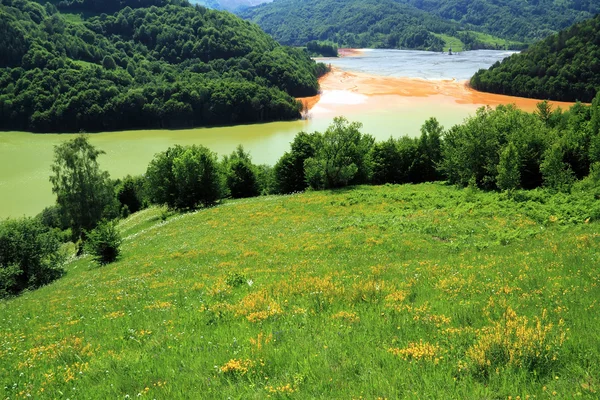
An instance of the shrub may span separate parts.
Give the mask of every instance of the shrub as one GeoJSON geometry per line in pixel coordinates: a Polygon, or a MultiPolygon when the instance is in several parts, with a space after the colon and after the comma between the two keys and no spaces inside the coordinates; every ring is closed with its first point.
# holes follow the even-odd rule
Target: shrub
{"type": "Polygon", "coordinates": [[[544,186],[554,191],[561,191],[568,192],[574,181],[574,174],[569,165],[563,161],[564,154],[564,150],[561,144],[557,142],[550,148],[546,152],[540,167],[544,181],[544,186]]]}
{"type": "Polygon", "coordinates": [[[372,183],[377,184],[392,183],[396,184],[403,183],[414,182],[415,174],[413,169],[418,153],[418,144],[415,139],[407,137],[403,137],[398,139],[391,138],[383,142],[375,143],[369,155],[372,171],[372,183]]]}
{"type": "Polygon", "coordinates": [[[88,233],[87,240],[85,244],[86,251],[101,265],[104,265],[116,261],[120,253],[120,247],[122,243],[122,239],[116,225],[116,221],[109,222],[101,222],[95,229],[88,233]]]}
{"type": "Polygon", "coordinates": [[[336,117],[333,122],[319,139],[314,157],[306,159],[304,163],[306,180],[314,189],[325,188],[337,188],[352,184],[366,183],[370,175],[370,168],[367,156],[374,142],[373,137],[359,132],[363,124],[356,122],[349,123],[344,117],[336,117]]]}
{"type": "Polygon", "coordinates": [[[498,169],[497,184],[498,188],[504,190],[510,190],[517,189],[521,181],[520,170],[520,159],[516,148],[512,142],[509,143],[500,154],[498,169]]]}
{"type": "Polygon", "coordinates": [[[26,218],[17,220],[11,219],[0,222],[0,297],[17,294],[26,289],[32,289],[49,283],[63,275],[63,265],[66,257],[60,250],[61,243],[59,235],[56,230],[50,229],[42,224],[39,219],[26,218]]]}
{"type": "Polygon", "coordinates": [[[177,145],[157,154],[148,167],[146,175],[147,179],[149,195],[152,201],[158,204],[165,204],[174,209],[194,209],[200,205],[210,206],[223,197],[224,191],[223,179],[219,167],[216,154],[205,147],[196,145],[190,146],[181,146],[177,145]]]}
{"type": "Polygon", "coordinates": [[[295,136],[294,140],[291,144],[291,150],[283,155],[274,166],[273,170],[275,178],[276,190],[280,193],[286,194],[296,192],[304,191],[308,185],[305,175],[304,162],[309,158],[314,157],[316,150],[316,143],[320,135],[318,133],[308,134],[304,132],[300,132],[295,136]]]}
{"type": "Polygon", "coordinates": [[[130,213],[134,213],[142,209],[146,206],[146,200],[144,182],[144,178],[141,176],[132,177],[128,175],[116,186],[116,195],[119,202],[122,215],[127,214],[126,210],[130,213]]]}
{"type": "Polygon", "coordinates": [[[224,158],[223,163],[226,179],[226,184],[232,198],[240,198],[253,197],[259,195],[259,186],[257,176],[256,168],[252,163],[249,153],[245,152],[241,145],[229,156],[224,158]]]}

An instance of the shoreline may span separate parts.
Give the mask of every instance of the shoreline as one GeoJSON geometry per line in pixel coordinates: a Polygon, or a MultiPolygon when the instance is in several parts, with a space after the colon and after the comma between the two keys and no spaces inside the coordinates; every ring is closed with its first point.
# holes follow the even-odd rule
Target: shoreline
{"type": "Polygon", "coordinates": [[[362,55],[365,52],[361,49],[345,48],[339,48],[338,51],[339,57],[354,57],[362,55]]]}
{"type": "MultiPolygon", "coordinates": [[[[535,110],[537,104],[543,100],[481,92],[471,88],[467,80],[458,81],[454,79],[434,80],[406,77],[391,77],[346,71],[333,66],[331,71],[319,78],[320,92],[317,96],[298,98],[303,104],[305,109],[312,110],[320,101],[325,93],[333,91],[343,91],[368,96],[367,102],[380,103],[378,96],[394,96],[404,100],[422,100],[426,98],[435,96],[437,101],[446,101],[461,105],[486,106],[492,106],[513,104],[518,108],[524,111],[531,112],[535,110]]],[[[356,49],[340,49],[340,55],[344,57],[359,56],[363,51],[356,49]]],[[[552,107],[566,109],[576,103],[548,100],[552,107]]]]}

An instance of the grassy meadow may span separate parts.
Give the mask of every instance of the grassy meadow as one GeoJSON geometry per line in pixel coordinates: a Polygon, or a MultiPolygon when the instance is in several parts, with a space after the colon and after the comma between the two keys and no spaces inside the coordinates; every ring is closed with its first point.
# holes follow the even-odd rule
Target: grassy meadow
{"type": "Polygon", "coordinates": [[[230,201],[216,207],[186,214],[172,214],[155,207],[133,215],[119,224],[125,240],[120,261],[98,268],[88,256],[70,261],[66,276],[48,286],[0,303],[0,397],[9,399],[28,398],[114,399],[132,398],[165,399],[183,398],[238,399],[286,398],[359,399],[429,398],[456,399],[598,398],[600,391],[600,323],[599,224],[588,220],[586,206],[566,194],[548,198],[535,191],[521,197],[434,184],[370,187],[230,201]]]}

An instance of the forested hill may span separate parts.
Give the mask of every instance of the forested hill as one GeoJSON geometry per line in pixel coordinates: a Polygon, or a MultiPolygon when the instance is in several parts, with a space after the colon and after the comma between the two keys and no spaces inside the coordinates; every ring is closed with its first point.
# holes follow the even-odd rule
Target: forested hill
{"type": "Polygon", "coordinates": [[[532,43],[574,23],[591,17],[600,11],[600,5],[594,0],[557,1],[553,0],[393,0],[276,0],[239,12],[243,18],[254,21],[281,43],[293,45],[303,45],[312,40],[330,40],[342,46],[355,47],[375,47],[441,50],[443,46],[460,40],[467,49],[491,47],[500,42],[497,38],[521,42],[532,43]],[[483,38],[479,33],[486,33],[496,38],[483,38]]]}
{"type": "Polygon", "coordinates": [[[475,89],[490,92],[543,99],[591,102],[600,87],[600,14],[594,18],[575,25],[536,44],[526,51],[512,56],[486,70],[480,70],[471,78],[471,84],[475,89]]]}
{"type": "MultiPolygon", "coordinates": [[[[95,0],[85,0],[75,5],[85,18],[75,14],[62,14],[51,4],[42,5],[28,0],[2,0],[0,8],[0,129],[48,132],[99,131],[166,127],[170,128],[299,118],[300,105],[292,96],[316,95],[318,88],[317,76],[325,66],[316,64],[303,51],[282,47],[257,26],[225,12],[215,11],[183,3],[176,5],[176,0],[136,0],[136,9],[127,6],[113,15],[97,14],[95,0]],[[148,4],[158,4],[163,6],[142,7],[148,4]]],[[[76,7],[66,1],[61,8],[76,7]]],[[[122,0],[119,5],[128,4],[131,0],[122,0]]]]}
{"type": "Polygon", "coordinates": [[[567,1],[545,0],[533,0],[529,1],[517,0],[398,0],[403,3],[409,4],[448,20],[453,20],[499,37],[526,42],[539,40],[568,27],[575,23],[592,17],[600,11],[600,3],[596,0],[577,0],[567,1]]]}
{"type": "Polygon", "coordinates": [[[277,0],[273,2],[248,9],[240,13],[242,17],[257,23],[268,33],[281,43],[292,45],[304,45],[311,40],[329,40],[346,47],[376,47],[442,50],[445,41],[431,33],[447,33],[454,32],[459,28],[457,24],[446,21],[408,5],[401,4],[394,0],[277,0]]]}

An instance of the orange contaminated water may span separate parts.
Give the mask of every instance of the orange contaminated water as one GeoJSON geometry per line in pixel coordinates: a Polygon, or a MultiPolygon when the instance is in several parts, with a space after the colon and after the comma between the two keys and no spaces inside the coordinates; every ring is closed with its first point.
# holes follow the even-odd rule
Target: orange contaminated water
{"type": "MultiPolygon", "coordinates": [[[[475,108],[482,106],[489,106],[493,107],[502,104],[513,104],[525,111],[532,112],[541,100],[487,93],[474,90],[468,85],[468,81],[452,80],[435,80],[405,77],[405,78],[382,76],[346,71],[333,67],[331,72],[322,77],[319,81],[322,94],[333,90],[343,99],[345,93],[349,96],[356,94],[368,96],[361,109],[388,107],[394,107],[408,100],[412,104],[421,103],[426,107],[442,103],[451,103],[475,106],[475,108]],[[386,96],[383,100],[380,96],[386,96]]],[[[313,97],[299,98],[307,108],[314,109],[322,98],[321,94],[313,97]]],[[[339,49],[340,57],[355,57],[363,54],[361,49],[339,49]]],[[[574,103],[551,101],[553,107],[568,108],[574,103]]],[[[344,100],[336,108],[337,113],[344,113],[344,100]]],[[[319,114],[319,110],[313,110],[313,114],[319,114]]]]}

